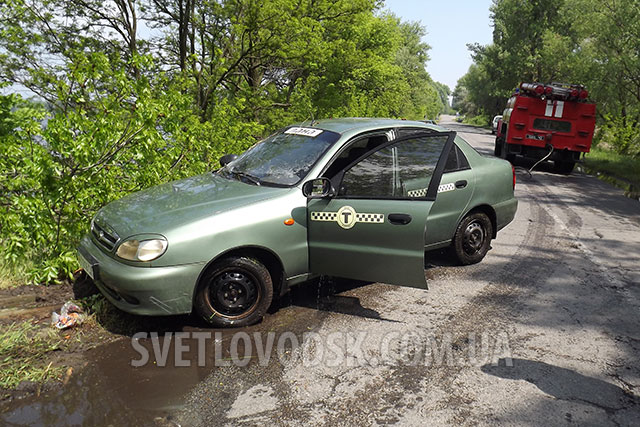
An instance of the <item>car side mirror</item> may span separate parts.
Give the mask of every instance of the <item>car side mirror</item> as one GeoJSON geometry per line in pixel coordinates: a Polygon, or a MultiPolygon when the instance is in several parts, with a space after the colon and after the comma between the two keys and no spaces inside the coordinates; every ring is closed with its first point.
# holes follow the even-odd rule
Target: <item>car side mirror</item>
{"type": "Polygon", "coordinates": [[[305,182],[302,187],[302,191],[304,196],[311,199],[320,198],[332,197],[336,195],[336,192],[332,185],[331,181],[328,178],[322,177],[305,182]]]}
{"type": "Polygon", "coordinates": [[[223,156],[219,159],[219,162],[222,167],[223,167],[227,165],[229,163],[233,161],[238,158],[238,155],[234,154],[228,154],[223,156]]]}

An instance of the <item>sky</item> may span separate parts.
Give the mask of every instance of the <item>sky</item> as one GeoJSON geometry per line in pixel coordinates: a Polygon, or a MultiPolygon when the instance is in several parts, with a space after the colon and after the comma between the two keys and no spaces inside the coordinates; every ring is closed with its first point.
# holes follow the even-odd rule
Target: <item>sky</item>
{"type": "Polygon", "coordinates": [[[454,1],[422,0],[385,0],[386,8],[405,21],[418,21],[426,28],[427,34],[422,40],[431,46],[429,53],[430,60],[427,64],[427,69],[433,80],[446,84],[453,91],[459,78],[465,74],[472,62],[469,51],[466,47],[467,43],[478,43],[485,45],[492,42],[492,28],[489,16],[489,10],[492,0],[458,0],[454,1]]]}

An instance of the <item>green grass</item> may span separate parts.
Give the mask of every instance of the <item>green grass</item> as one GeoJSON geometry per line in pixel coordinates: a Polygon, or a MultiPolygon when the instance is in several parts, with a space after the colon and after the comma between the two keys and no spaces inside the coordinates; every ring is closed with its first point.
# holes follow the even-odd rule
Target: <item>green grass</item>
{"type": "Polygon", "coordinates": [[[640,159],[629,156],[622,155],[612,151],[594,147],[585,157],[585,166],[592,171],[599,172],[627,181],[636,188],[640,188],[640,159]]]}
{"type": "Polygon", "coordinates": [[[479,116],[467,117],[464,118],[463,123],[478,127],[490,128],[490,125],[488,123],[488,119],[486,116],[480,115],[479,116]]]}
{"type": "Polygon", "coordinates": [[[52,366],[52,362],[47,362],[48,353],[60,349],[61,340],[56,331],[49,329],[43,329],[27,321],[28,322],[15,323],[3,327],[0,333],[0,387],[6,389],[15,388],[21,381],[30,381],[38,383],[43,383],[51,379],[59,378],[65,370],[63,366],[52,366]]]}

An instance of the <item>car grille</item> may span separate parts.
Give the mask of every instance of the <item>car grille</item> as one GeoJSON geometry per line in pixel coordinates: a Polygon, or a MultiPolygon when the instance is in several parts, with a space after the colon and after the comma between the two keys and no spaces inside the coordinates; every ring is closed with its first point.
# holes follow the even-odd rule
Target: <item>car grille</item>
{"type": "Polygon", "coordinates": [[[91,232],[95,240],[102,246],[109,251],[112,251],[119,239],[119,238],[115,232],[109,232],[106,228],[101,226],[94,220],[91,225],[91,232]]]}

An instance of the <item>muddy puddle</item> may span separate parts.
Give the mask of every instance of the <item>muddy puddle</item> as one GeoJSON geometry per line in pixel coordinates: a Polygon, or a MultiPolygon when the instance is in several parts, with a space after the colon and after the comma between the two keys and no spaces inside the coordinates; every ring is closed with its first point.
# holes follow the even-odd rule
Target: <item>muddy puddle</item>
{"type": "MultiPolygon", "coordinates": [[[[90,350],[82,355],[81,368],[72,374],[68,382],[38,396],[34,395],[6,403],[1,408],[0,425],[80,425],[103,426],[143,425],[174,425],[173,416],[183,408],[188,394],[195,386],[217,370],[224,370],[235,362],[246,360],[247,366],[258,363],[257,347],[266,345],[255,340],[266,341],[269,334],[293,333],[298,336],[317,327],[330,312],[359,312],[363,309],[353,297],[327,296],[325,291],[315,293],[315,287],[289,296],[276,311],[266,316],[262,323],[248,328],[220,330],[206,328],[190,317],[186,321],[182,318],[172,331],[157,333],[144,332],[134,343],[130,336],[90,350]],[[233,335],[243,331],[248,339],[237,339],[232,347],[233,335]],[[231,354],[232,348],[237,348],[237,354],[231,354]],[[143,364],[145,353],[149,359],[143,364]],[[176,353],[176,344],[180,347],[176,353]]],[[[279,362],[275,356],[264,369],[279,372],[279,362]]]]}
{"type": "Polygon", "coordinates": [[[40,319],[50,316],[52,311],[61,308],[58,302],[49,301],[45,298],[34,294],[26,294],[24,295],[4,295],[0,297],[0,321],[6,322],[10,323],[28,318],[36,318],[40,319]]]}

